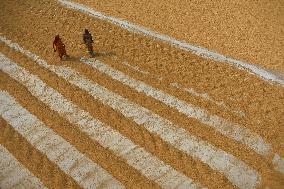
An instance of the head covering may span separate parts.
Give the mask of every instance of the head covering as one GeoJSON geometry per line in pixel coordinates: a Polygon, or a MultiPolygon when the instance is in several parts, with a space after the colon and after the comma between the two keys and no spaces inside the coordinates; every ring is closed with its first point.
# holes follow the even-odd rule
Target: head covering
{"type": "Polygon", "coordinates": [[[59,35],[56,35],[55,38],[55,40],[59,40],[60,39],[59,35]]]}

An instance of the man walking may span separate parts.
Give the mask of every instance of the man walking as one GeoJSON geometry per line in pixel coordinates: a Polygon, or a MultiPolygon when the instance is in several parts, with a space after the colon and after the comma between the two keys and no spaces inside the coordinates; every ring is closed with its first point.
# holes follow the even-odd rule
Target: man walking
{"type": "Polygon", "coordinates": [[[86,28],[85,31],[83,35],[83,40],[88,50],[88,53],[92,56],[94,56],[93,47],[92,43],[94,43],[92,37],[92,36],[86,28]]]}

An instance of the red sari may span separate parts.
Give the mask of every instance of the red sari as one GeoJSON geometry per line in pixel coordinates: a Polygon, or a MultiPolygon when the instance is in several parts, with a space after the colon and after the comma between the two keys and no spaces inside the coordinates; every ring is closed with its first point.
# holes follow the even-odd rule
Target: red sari
{"type": "Polygon", "coordinates": [[[60,35],[57,35],[54,40],[53,43],[54,52],[55,52],[57,51],[60,58],[62,61],[62,57],[65,55],[66,56],[67,54],[66,53],[65,46],[62,42],[59,36],[60,35]]]}

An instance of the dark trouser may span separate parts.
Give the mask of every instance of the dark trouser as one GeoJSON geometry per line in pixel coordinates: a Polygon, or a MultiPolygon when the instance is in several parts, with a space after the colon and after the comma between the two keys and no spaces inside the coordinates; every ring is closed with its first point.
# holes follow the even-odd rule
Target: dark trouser
{"type": "Polygon", "coordinates": [[[88,50],[88,52],[90,55],[94,55],[93,48],[93,47],[92,43],[86,43],[87,48],[88,50]]]}

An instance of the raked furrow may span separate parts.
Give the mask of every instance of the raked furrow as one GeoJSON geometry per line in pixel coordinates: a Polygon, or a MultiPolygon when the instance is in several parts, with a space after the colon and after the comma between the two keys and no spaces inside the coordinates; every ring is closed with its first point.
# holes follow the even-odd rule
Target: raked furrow
{"type": "MultiPolygon", "coordinates": [[[[165,141],[169,143],[181,151],[193,157],[198,159],[208,165],[214,170],[216,170],[226,176],[230,182],[240,188],[253,188],[260,184],[260,175],[253,169],[232,155],[192,135],[191,135],[185,130],[175,125],[171,122],[164,118],[163,118],[149,110],[131,102],[119,95],[110,91],[94,82],[91,81],[85,78],[73,69],[63,66],[48,65],[44,60],[42,60],[37,56],[2,37],[1,40],[11,47],[25,54],[42,66],[57,74],[60,77],[86,91],[96,99],[100,100],[104,104],[122,113],[126,117],[131,119],[139,125],[143,126],[145,128],[150,132],[159,136],[165,141]]],[[[30,90],[34,90],[34,83],[30,90]]],[[[17,77],[18,73],[14,76],[17,77]]],[[[17,78],[21,80],[21,77],[17,78]]]]}
{"type": "MultiPolygon", "coordinates": [[[[89,64],[93,67],[128,86],[153,98],[167,105],[168,106],[176,109],[180,112],[189,117],[192,117],[197,119],[201,122],[213,128],[225,136],[232,139],[242,143],[259,154],[265,157],[273,157],[272,162],[275,170],[283,174],[284,174],[284,158],[280,156],[277,152],[275,153],[271,147],[271,145],[265,141],[262,137],[246,128],[240,125],[229,121],[216,115],[211,115],[205,110],[201,108],[188,103],[173,96],[163,91],[150,86],[143,82],[135,79],[99,61],[90,61],[84,60],[85,63],[89,64]]],[[[18,51],[27,56],[36,62],[40,65],[52,71],[61,77],[65,77],[56,69],[60,68],[62,72],[66,72],[63,70],[71,70],[65,67],[59,66],[54,66],[48,65],[45,61],[41,59],[36,55],[27,50],[24,49],[17,44],[12,42],[4,37],[0,35],[0,40],[10,47],[18,51]]],[[[75,72],[71,74],[79,75],[79,73],[75,72]]]]}
{"type": "MultiPolygon", "coordinates": [[[[170,86],[179,89],[180,91],[184,91],[188,93],[193,96],[201,98],[204,100],[212,103],[227,111],[229,111],[241,117],[243,117],[245,116],[245,112],[239,108],[232,108],[224,102],[222,101],[217,101],[215,100],[210,96],[206,93],[201,93],[196,91],[196,89],[188,87],[187,88],[182,86],[181,84],[174,82],[173,82],[168,85],[170,86]]],[[[137,66],[130,65],[130,64],[125,61],[122,61],[121,64],[122,64],[141,74],[145,75],[145,76],[158,81],[164,81],[164,77],[160,77],[143,70],[137,66]]],[[[88,62],[88,59],[82,58],[81,61],[86,62],[88,62]]],[[[114,57],[115,60],[118,57],[114,57]]]]}
{"type": "Polygon", "coordinates": [[[176,109],[190,118],[194,118],[207,125],[213,128],[225,136],[242,143],[249,147],[257,153],[262,155],[266,155],[270,153],[271,146],[264,141],[260,136],[254,133],[242,126],[231,122],[227,120],[216,115],[210,115],[206,110],[188,103],[173,96],[161,90],[155,88],[141,81],[135,79],[129,76],[122,72],[117,70],[98,60],[93,61],[93,60],[82,59],[80,60],[88,64],[101,72],[106,74],[112,78],[119,81],[128,86],[138,91],[138,92],[142,92],[151,97],[163,103],[172,108],[176,109]]]}
{"type": "Polygon", "coordinates": [[[0,59],[2,63],[0,67],[2,71],[8,74],[13,78],[25,86],[32,94],[43,102],[53,110],[59,113],[63,117],[67,118],[69,122],[78,125],[80,129],[88,135],[95,141],[102,145],[104,148],[112,150],[116,155],[126,159],[127,163],[139,171],[149,179],[152,180],[164,188],[203,188],[200,184],[192,182],[193,180],[178,172],[171,167],[137,145],[110,127],[95,119],[87,112],[81,109],[65,98],[59,93],[52,88],[48,86],[36,76],[31,74],[23,68],[20,67],[7,58],[2,54],[0,54],[0,59]]]}

